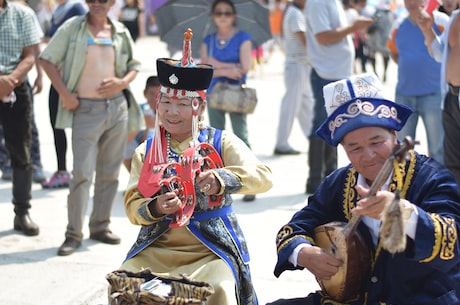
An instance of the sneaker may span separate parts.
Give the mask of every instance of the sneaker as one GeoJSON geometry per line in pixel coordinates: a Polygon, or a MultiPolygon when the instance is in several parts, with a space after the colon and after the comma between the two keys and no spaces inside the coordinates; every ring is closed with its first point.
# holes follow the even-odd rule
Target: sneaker
{"type": "Polygon", "coordinates": [[[38,167],[35,167],[33,171],[33,181],[37,183],[41,183],[46,181],[46,178],[43,172],[42,168],[38,167]]]}
{"type": "Polygon", "coordinates": [[[46,189],[53,188],[65,188],[69,187],[69,182],[70,184],[71,177],[70,173],[66,172],[62,173],[59,172],[55,172],[49,180],[42,183],[42,187],[46,189]]]}
{"type": "Polygon", "coordinates": [[[11,167],[4,167],[0,170],[2,170],[2,174],[1,179],[7,181],[11,181],[12,179],[12,171],[11,167]]]}

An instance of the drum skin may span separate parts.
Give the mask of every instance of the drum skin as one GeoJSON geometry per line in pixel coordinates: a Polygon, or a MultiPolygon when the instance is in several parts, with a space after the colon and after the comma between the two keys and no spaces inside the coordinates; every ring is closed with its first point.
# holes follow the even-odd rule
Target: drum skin
{"type": "Polygon", "coordinates": [[[342,301],[356,298],[364,282],[368,277],[371,264],[371,256],[364,240],[357,230],[348,235],[349,230],[344,230],[346,223],[340,222],[332,222],[315,228],[315,239],[316,245],[323,249],[328,253],[343,260],[343,264],[339,269],[337,273],[328,280],[317,280],[324,293],[338,301],[342,301]]]}

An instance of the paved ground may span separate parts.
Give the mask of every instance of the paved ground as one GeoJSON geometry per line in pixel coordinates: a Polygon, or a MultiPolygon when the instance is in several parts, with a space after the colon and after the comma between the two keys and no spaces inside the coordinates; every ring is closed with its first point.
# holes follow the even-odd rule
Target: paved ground
{"type": "MultiPolygon", "coordinates": [[[[66,200],[68,190],[43,190],[38,184],[33,186],[31,217],[40,225],[40,235],[36,237],[26,237],[13,230],[13,207],[11,203],[11,183],[0,180],[0,288],[0,299],[2,304],[15,305],[91,305],[104,304],[107,300],[105,275],[118,267],[137,236],[138,228],[129,223],[125,215],[122,202],[122,193],[128,178],[127,171],[121,170],[119,192],[112,215],[112,230],[122,237],[122,244],[114,246],[98,243],[87,239],[89,234],[86,221],[82,247],[73,255],[66,257],[57,256],[56,251],[63,241],[67,218],[66,200]]],[[[316,281],[307,271],[286,272],[278,279],[273,276],[273,269],[276,259],[275,236],[279,228],[290,219],[293,213],[304,205],[306,198],[304,193],[307,170],[306,159],[307,143],[296,122],[291,139],[292,145],[303,152],[300,156],[276,157],[272,155],[275,140],[279,105],[284,89],[282,74],[283,55],[277,51],[269,62],[252,73],[248,84],[258,88],[259,104],[255,113],[249,117],[250,141],[257,156],[271,167],[274,175],[274,186],[269,192],[257,196],[257,200],[251,203],[242,202],[240,195],[235,196],[234,206],[247,239],[251,255],[251,265],[253,280],[261,304],[280,298],[303,296],[318,288],[316,281]]],[[[47,100],[49,83],[47,78],[45,90],[35,98],[36,118],[40,134],[42,160],[47,176],[51,175],[56,167],[53,139],[49,121],[47,100]]],[[[150,37],[137,42],[136,48],[143,63],[143,69],[133,84],[134,92],[139,101],[143,100],[142,91],[146,78],[155,72],[155,58],[169,56],[163,43],[156,37],[150,37]]],[[[389,78],[386,86],[390,98],[393,94],[396,71],[394,65],[390,65],[389,78]]],[[[339,158],[340,166],[346,162],[344,155],[340,151],[339,158]]],[[[68,166],[71,167],[71,151],[68,155],[68,166]]],[[[91,210],[91,204],[88,209],[88,216],[91,210]]]]}

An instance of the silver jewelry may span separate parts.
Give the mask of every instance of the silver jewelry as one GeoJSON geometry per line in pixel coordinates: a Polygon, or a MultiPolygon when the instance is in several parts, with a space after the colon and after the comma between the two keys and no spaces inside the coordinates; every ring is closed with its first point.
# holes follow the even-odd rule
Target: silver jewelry
{"type": "Polygon", "coordinates": [[[222,39],[218,37],[218,34],[216,34],[216,40],[217,46],[219,49],[223,49],[229,42],[233,37],[235,33],[235,31],[233,27],[229,34],[226,35],[225,39],[222,39]]]}
{"type": "Polygon", "coordinates": [[[199,116],[198,119],[198,129],[200,130],[204,130],[206,128],[206,124],[204,120],[204,117],[203,116],[199,116]]]}
{"type": "Polygon", "coordinates": [[[170,140],[171,136],[169,132],[166,132],[167,146],[167,158],[168,162],[176,162],[179,158],[179,154],[175,152],[171,149],[170,140]]]}
{"type": "Polygon", "coordinates": [[[203,193],[206,193],[210,190],[211,186],[211,184],[207,183],[199,190],[203,193]]]}
{"type": "Polygon", "coordinates": [[[229,40],[220,39],[216,39],[216,47],[219,49],[221,49],[225,48],[229,40]]]}

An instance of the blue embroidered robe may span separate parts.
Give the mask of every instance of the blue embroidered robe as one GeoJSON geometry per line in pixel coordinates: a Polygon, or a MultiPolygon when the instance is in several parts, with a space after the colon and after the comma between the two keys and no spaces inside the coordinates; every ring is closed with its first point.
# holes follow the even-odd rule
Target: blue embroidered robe
{"type": "MultiPolygon", "coordinates": [[[[460,264],[458,231],[460,223],[460,193],[454,178],[447,170],[435,161],[411,151],[411,159],[399,167],[403,177],[402,197],[416,205],[419,214],[416,229],[415,241],[408,237],[405,252],[393,255],[383,249],[380,240],[376,248],[372,242],[367,226],[362,221],[357,229],[366,240],[372,257],[371,271],[359,294],[355,299],[342,302],[332,300],[319,291],[314,294],[315,304],[343,304],[362,305],[366,304],[429,305],[460,305],[460,264]]],[[[319,226],[334,221],[348,222],[351,217],[351,211],[359,199],[355,190],[358,174],[351,164],[334,172],[326,178],[315,195],[309,198],[308,205],[296,213],[287,225],[283,226],[277,235],[277,245],[278,259],[274,272],[277,277],[286,270],[301,269],[292,265],[287,259],[298,245],[307,241],[314,245],[314,229],[319,226]]],[[[397,178],[393,177],[389,190],[394,190],[397,178]]]]}

